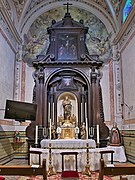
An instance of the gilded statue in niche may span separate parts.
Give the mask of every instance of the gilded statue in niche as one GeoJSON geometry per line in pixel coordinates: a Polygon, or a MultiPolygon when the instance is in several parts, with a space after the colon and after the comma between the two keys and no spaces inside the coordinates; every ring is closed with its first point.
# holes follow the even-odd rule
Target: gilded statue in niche
{"type": "Polygon", "coordinates": [[[62,115],[61,113],[58,117],[58,123],[62,123],[60,124],[66,126],[72,126],[70,125],[75,126],[77,122],[77,120],[75,113],[74,115],[73,108],[74,104],[72,100],[73,100],[70,96],[66,95],[66,96],[62,98],[60,106],[62,106],[62,115]]]}
{"type": "Polygon", "coordinates": [[[72,105],[70,100],[68,96],[66,96],[62,103],[64,111],[64,120],[70,120],[71,116],[72,105]]]}

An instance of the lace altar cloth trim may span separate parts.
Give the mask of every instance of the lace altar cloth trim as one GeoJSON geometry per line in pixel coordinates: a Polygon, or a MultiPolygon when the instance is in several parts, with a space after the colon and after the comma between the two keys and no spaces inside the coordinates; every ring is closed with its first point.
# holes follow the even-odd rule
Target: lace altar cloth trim
{"type": "Polygon", "coordinates": [[[43,139],[41,142],[41,148],[47,148],[49,147],[49,143],[51,143],[51,147],[54,148],[82,148],[86,147],[87,141],[88,143],[90,148],[96,148],[96,144],[95,140],[91,139],[85,140],[78,139],[68,140],[64,139],[63,141],[63,139],[53,140],[50,141],[49,139],[43,139]]]}

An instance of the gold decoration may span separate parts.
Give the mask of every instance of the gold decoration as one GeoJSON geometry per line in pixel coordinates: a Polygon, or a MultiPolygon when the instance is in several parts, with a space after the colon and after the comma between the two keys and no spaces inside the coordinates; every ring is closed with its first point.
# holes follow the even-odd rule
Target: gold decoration
{"type": "Polygon", "coordinates": [[[64,127],[63,129],[62,127],[61,135],[61,139],[75,139],[75,129],[71,127],[64,127]]]}

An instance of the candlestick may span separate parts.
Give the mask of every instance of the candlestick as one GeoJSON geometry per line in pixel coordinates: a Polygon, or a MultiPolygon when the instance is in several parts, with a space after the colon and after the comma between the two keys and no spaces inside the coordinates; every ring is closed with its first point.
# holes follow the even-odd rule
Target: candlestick
{"type": "Polygon", "coordinates": [[[89,135],[92,139],[94,135],[94,127],[89,127],[89,135]]]}
{"type": "Polygon", "coordinates": [[[81,173],[88,176],[91,176],[90,166],[89,161],[89,143],[87,141],[87,144],[86,149],[87,147],[86,154],[86,164],[84,172],[81,173]]]}
{"type": "Polygon", "coordinates": [[[88,121],[86,117],[86,139],[88,139],[88,121]]]}
{"type": "Polygon", "coordinates": [[[51,139],[51,118],[50,120],[50,141],[51,139]]]}
{"type": "Polygon", "coordinates": [[[38,142],[38,125],[36,125],[35,136],[35,143],[37,146],[38,142]]]}
{"type": "Polygon", "coordinates": [[[49,162],[48,171],[48,175],[49,177],[53,175],[56,175],[56,172],[54,172],[52,162],[52,154],[51,147],[51,143],[49,143],[49,162]]]}
{"type": "Polygon", "coordinates": [[[99,144],[99,124],[97,124],[97,144],[99,144]]]}

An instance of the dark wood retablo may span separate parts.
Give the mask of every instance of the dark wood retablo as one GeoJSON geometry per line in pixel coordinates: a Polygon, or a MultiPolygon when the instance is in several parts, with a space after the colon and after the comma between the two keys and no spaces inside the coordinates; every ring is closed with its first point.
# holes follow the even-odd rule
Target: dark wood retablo
{"type": "MultiPolygon", "coordinates": [[[[39,55],[33,63],[33,67],[35,68],[35,72],[33,74],[35,84],[34,89],[34,96],[33,100],[37,103],[38,108],[37,109],[36,124],[43,127],[49,128],[49,120],[53,121],[57,129],[58,123],[58,117],[61,116],[60,111],[60,107],[59,103],[61,102],[62,98],[68,95],[72,101],[74,106],[75,111],[73,112],[77,118],[77,122],[79,129],[81,126],[81,124],[87,120],[88,128],[92,126],[100,125],[100,139],[106,139],[109,135],[109,131],[108,127],[104,123],[104,118],[102,98],[102,90],[100,84],[100,79],[102,78],[102,74],[100,69],[104,63],[98,59],[98,55],[90,55],[87,48],[86,41],[86,35],[88,31],[88,27],[84,27],[83,20],[78,21],[73,20],[69,12],[68,5],[67,6],[67,11],[64,17],[61,21],[56,22],[55,20],[52,21],[52,25],[47,29],[48,35],[49,33],[50,44],[48,49],[46,55],[39,55]]],[[[96,138],[96,132],[93,137],[96,138]]],[[[79,136],[80,139],[80,133],[79,136]]]]}

